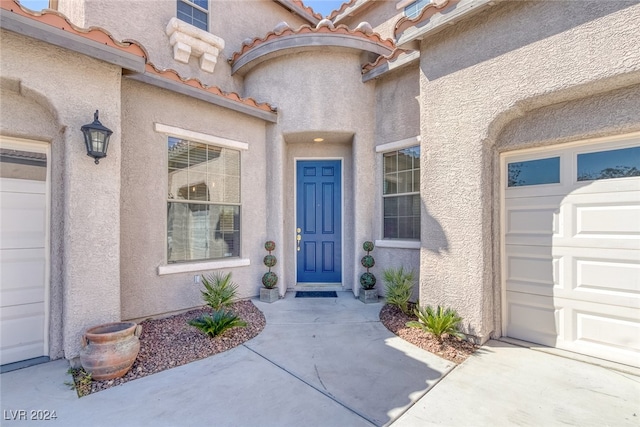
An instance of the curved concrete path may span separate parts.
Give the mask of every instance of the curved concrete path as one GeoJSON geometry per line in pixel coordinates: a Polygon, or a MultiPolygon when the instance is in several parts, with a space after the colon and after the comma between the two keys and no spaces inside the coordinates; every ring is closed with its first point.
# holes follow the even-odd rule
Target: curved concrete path
{"type": "Polygon", "coordinates": [[[346,291],[337,298],[315,299],[296,299],[292,293],[272,304],[253,302],[266,314],[267,326],[258,337],[230,351],[140,379],[80,399],[63,383],[69,380],[66,360],[56,361],[0,375],[2,417],[0,425],[32,425],[19,418],[31,416],[30,410],[55,411],[57,418],[51,423],[63,426],[306,426],[364,426],[392,424],[396,426],[454,425],[464,426],[503,425],[640,425],[640,377],[528,349],[493,341],[448,375],[454,365],[399,339],[387,331],[377,319],[381,304],[364,305],[346,291]]]}

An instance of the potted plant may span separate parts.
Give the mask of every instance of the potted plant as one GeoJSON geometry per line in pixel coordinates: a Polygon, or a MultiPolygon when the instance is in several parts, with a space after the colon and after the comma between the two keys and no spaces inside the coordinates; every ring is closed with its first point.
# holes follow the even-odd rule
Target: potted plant
{"type": "Polygon", "coordinates": [[[361,260],[361,264],[366,268],[366,272],[361,275],[360,280],[361,288],[359,294],[359,299],[364,303],[378,303],[378,298],[377,289],[375,289],[376,281],[376,277],[368,270],[375,265],[375,259],[369,254],[374,248],[374,244],[370,240],[363,243],[363,248],[367,253],[361,260]]]}
{"type": "Polygon", "coordinates": [[[272,240],[265,243],[265,248],[269,253],[263,259],[264,264],[268,267],[269,271],[263,275],[262,280],[263,288],[260,289],[260,301],[271,303],[279,299],[279,291],[277,286],[278,276],[270,269],[275,266],[277,262],[277,258],[270,253],[275,249],[275,244],[272,240]]]}

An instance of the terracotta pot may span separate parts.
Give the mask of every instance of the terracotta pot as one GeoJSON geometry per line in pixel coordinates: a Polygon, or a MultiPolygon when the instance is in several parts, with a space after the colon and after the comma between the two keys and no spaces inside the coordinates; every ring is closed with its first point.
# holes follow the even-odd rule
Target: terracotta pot
{"type": "Polygon", "coordinates": [[[133,322],[118,322],[101,325],[88,329],[82,339],[82,349],[80,353],[80,361],[85,371],[91,374],[93,379],[100,380],[119,378],[126,374],[134,363],[140,349],[139,336],[141,332],[141,326],[133,322]]]}

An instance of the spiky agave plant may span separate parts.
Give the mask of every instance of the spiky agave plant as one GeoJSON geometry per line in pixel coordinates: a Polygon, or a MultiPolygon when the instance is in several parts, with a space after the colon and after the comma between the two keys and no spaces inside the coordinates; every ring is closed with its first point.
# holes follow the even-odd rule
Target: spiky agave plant
{"type": "Polygon", "coordinates": [[[388,268],[383,271],[383,279],[385,283],[386,297],[386,302],[399,308],[404,314],[409,315],[409,301],[412,294],[414,283],[414,271],[405,272],[403,267],[398,268],[388,268]]]}
{"type": "Polygon", "coordinates": [[[224,274],[219,272],[217,272],[208,276],[202,275],[202,282],[206,290],[201,291],[203,299],[207,305],[211,307],[214,311],[222,309],[224,307],[228,307],[236,300],[238,285],[231,281],[231,273],[224,274]]]}
{"type": "Polygon", "coordinates": [[[454,336],[458,338],[464,338],[464,334],[459,331],[459,325],[462,320],[458,315],[455,310],[438,306],[435,310],[430,306],[422,308],[418,306],[414,311],[418,319],[417,321],[412,321],[405,323],[409,327],[418,328],[426,332],[431,334],[441,343],[446,336],[454,336]]]}
{"type": "Polygon", "coordinates": [[[204,315],[189,321],[189,325],[194,326],[207,335],[211,337],[215,337],[223,333],[227,330],[236,327],[243,327],[247,326],[247,323],[241,319],[235,314],[230,311],[224,310],[214,310],[211,315],[204,315]]]}

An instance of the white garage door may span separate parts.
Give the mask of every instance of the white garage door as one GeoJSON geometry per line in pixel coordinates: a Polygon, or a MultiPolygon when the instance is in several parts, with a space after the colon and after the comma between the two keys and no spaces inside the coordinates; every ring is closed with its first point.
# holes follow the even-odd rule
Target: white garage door
{"type": "MultiPolygon", "coordinates": [[[[12,149],[17,147],[2,141],[0,152],[0,325],[0,365],[47,355],[45,329],[47,324],[46,315],[46,225],[47,220],[46,175],[46,153],[12,149]]],[[[30,149],[29,145],[18,148],[30,149]]]]}
{"type": "Polygon", "coordinates": [[[515,338],[585,354],[630,365],[640,366],[640,134],[620,139],[571,145],[561,149],[551,149],[504,155],[502,161],[504,176],[503,231],[503,274],[505,335],[515,338]]]}

